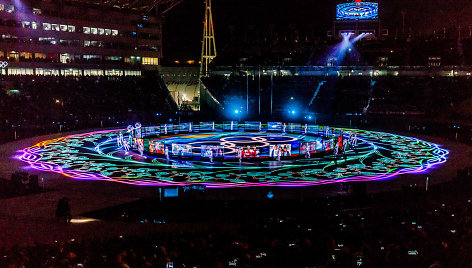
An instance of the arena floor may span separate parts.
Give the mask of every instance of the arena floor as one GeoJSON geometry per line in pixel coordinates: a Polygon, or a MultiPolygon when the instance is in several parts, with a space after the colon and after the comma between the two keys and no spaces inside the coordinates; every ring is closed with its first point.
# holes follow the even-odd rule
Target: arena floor
{"type": "MultiPolygon", "coordinates": [[[[0,245],[27,244],[34,241],[43,242],[52,242],[57,239],[72,239],[79,236],[83,239],[118,235],[130,233],[136,234],[159,230],[163,231],[167,230],[171,231],[180,228],[185,228],[186,224],[147,224],[99,221],[78,216],[89,212],[130,202],[145,198],[157,198],[157,187],[144,187],[132,184],[120,183],[98,180],[78,180],[67,177],[62,174],[31,169],[28,165],[11,156],[18,155],[18,151],[42,141],[54,139],[76,133],[67,133],[31,138],[10,143],[0,146],[0,177],[9,178],[12,173],[19,170],[25,170],[31,174],[37,174],[41,177],[40,186],[48,190],[43,193],[4,199],[0,203],[0,226],[4,240],[0,240],[0,245]],[[66,225],[56,220],[54,214],[57,201],[64,196],[69,197],[74,220],[72,224],[66,225]]],[[[417,138],[440,144],[450,152],[446,163],[421,174],[407,174],[396,176],[395,179],[367,182],[367,192],[373,192],[397,190],[405,185],[416,184],[420,187],[424,185],[428,176],[430,183],[439,183],[451,180],[456,175],[457,169],[470,165],[470,159],[472,151],[470,147],[451,141],[427,137],[417,137],[417,138]]],[[[268,190],[272,191],[276,199],[291,198],[306,198],[325,195],[335,194],[340,191],[339,184],[332,184],[310,187],[255,187],[214,189],[208,188],[202,198],[219,200],[244,198],[249,199],[265,198],[268,190]]],[[[204,224],[200,226],[191,223],[193,229],[206,228],[204,224]]]]}

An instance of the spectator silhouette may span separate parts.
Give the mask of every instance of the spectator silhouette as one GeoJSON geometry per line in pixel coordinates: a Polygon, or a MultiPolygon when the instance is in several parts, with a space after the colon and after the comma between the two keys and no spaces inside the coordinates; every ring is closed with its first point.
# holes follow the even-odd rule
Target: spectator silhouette
{"type": "Polygon", "coordinates": [[[63,198],[59,200],[56,210],[56,217],[59,219],[63,219],[65,223],[70,223],[71,219],[71,217],[69,199],[65,197],[63,197],[63,198]]]}

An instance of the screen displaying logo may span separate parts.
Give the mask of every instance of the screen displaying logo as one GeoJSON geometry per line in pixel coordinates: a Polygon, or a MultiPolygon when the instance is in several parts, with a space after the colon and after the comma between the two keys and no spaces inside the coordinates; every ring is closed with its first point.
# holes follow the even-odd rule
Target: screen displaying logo
{"type": "Polygon", "coordinates": [[[345,3],[337,5],[337,9],[336,18],[338,20],[361,20],[378,19],[378,3],[370,2],[354,2],[352,3],[345,3]]]}

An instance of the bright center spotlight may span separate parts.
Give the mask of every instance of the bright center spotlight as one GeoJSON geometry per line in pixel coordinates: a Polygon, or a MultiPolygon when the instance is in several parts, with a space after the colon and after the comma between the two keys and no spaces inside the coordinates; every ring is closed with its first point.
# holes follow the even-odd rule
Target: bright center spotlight
{"type": "Polygon", "coordinates": [[[237,114],[239,113],[239,110],[237,110],[233,111],[237,114]]]}

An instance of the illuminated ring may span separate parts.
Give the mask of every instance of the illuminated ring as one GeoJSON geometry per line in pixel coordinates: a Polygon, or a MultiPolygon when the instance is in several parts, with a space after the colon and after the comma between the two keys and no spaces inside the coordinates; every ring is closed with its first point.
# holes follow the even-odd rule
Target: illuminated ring
{"type": "Polygon", "coordinates": [[[8,66],[8,62],[4,61],[0,61],[0,68],[6,68],[8,66]]]}
{"type": "MultiPolygon", "coordinates": [[[[181,161],[150,157],[145,158],[133,152],[125,153],[116,143],[117,136],[125,130],[100,131],[69,136],[57,139],[44,141],[23,150],[17,158],[37,170],[59,173],[71,178],[85,180],[103,180],[143,186],[171,186],[197,184],[213,188],[245,187],[258,186],[310,186],[342,182],[383,180],[390,179],[400,174],[413,173],[424,173],[429,169],[446,161],[448,152],[436,144],[423,141],[415,138],[380,132],[346,129],[344,133],[348,134],[352,131],[357,134],[358,142],[356,153],[352,149],[346,153],[346,161],[341,157],[334,163],[332,156],[313,159],[291,159],[280,162],[265,160],[256,164],[241,165],[238,161],[222,162],[213,166],[206,161],[188,160],[181,161]]],[[[230,142],[226,136],[232,133],[220,133],[215,135],[220,142],[230,142]]],[[[241,132],[255,142],[269,142],[263,137],[252,136],[241,132]]],[[[182,136],[188,138],[200,136],[196,134],[182,136]]],[[[179,139],[178,135],[170,138],[179,139]]],[[[292,135],[284,138],[293,139],[292,135]]],[[[209,136],[205,133],[201,138],[209,136]]]]}

